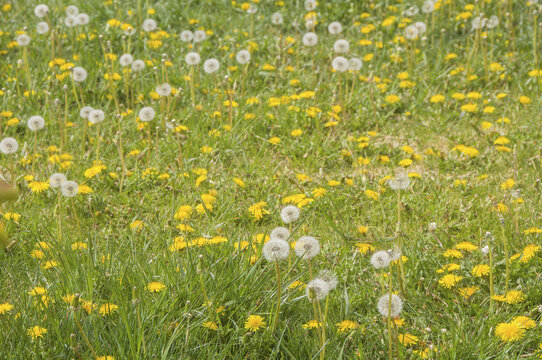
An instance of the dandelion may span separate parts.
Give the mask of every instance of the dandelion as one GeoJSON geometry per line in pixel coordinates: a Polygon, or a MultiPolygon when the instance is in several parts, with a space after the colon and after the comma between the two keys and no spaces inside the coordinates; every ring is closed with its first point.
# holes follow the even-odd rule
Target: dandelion
{"type": "Polygon", "coordinates": [[[124,54],[120,56],[119,60],[119,64],[124,67],[130,66],[133,62],[134,60],[132,55],[130,54],[124,54]]]}
{"type": "Polygon", "coordinates": [[[336,22],[331,22],[328,26],[328,30],[330,34],[335,35],[340,34],[342,31],[342,27],[341,23],[334,21],[336,22]]]}
{"type": "Polygon", "coordinates": [[[276,12],[271,15],[271,23],[274,25],[282,25],[283,23],[283,18],[281,13],[277,12],[276,12]]]}
{"type": "Polygon", "coordinates": [[[273,229],[270,234],[270,239],[278,239],[286,241],[290,238],[290,232],[287,228],[283,227],[278,227],[274,229],[273,229]]]}
{"type": "Polygon", "coordinates": [[[304,35],[302,38],[303,45],[308,46],[306,47],[311,47],[317,44],[318,40],[318,36],[314,33],[313,32],[309,32],[305,34],[304,35]]]}
{"type": "Polygon", "coordinates": [[[339,73],[347,71],[349,67],[349,63],[347,59],[341,56],[340,56],[333,58],[332,65],[333,69],[339,73]]]}
{"type": "Polygon", "coordinates": [[[503,341],[508,342],[514,342],[519,340],[523,338],[525,331],[518,323],[513,322],[511,323],[500,323],[496,326],[495,331],[495,335],[503,341]]]}
{"type": "Polygon", "coordinates": [[[183,30],[180,34],[179,36],[181,40],[181,41],[185,42],[189,42],[193,40],[194,36],[194,34],[189,30],[183,30]]]}
{"type": "Polygon", "coordinates": [[[422,7],[422,12],[426,14],[432,13],[435,9],[434,3],[432,0],[428,0],[426,1],[425,1],[422,7]]]}
{"type": "Polygon", "coordinates": [[[71,69],[71,74],[73,81],[79,83],[85,81],[88,75],[87,71],[84,68],[80,67],[75,67],[71,69]]]}
{"type": "Polygon", "coordinates": [[[307,285],[306,288],[306,296],[310,302],[317,302],[323,300],[328,294],[330,290],[328,283],[322,279],[312,279],[307,285]]]}
{"type": "Polygon", "coordinates": [[[185,60],[187,64],[192,66],[196,65],[200,63],[201,59],[199,54],[194,52],[190,52],[185,56],[185,60]]]}
{"type": "Polygon", "coordinates": [[[34,340],[44,337],[42,336],[47,333],[47,329],[44,328],[39,326],[33,326],[27,330],[27,334],[34,340]]]}
{"type": "Polygon", "coordinates": [[[354,321],[349,320],[345,320],[341,322],[337,324],[336,323],[338,333],[341,334],[349,333],[359,328],[359,324],[354,321]]]}
{"type": "Polygon", "coordinates": [[[318,274],[318,278],[324,281],[327,285],[329,289],[329,291],[331,291],[337,287],[338,281],[336,276],[332,271],[328,270],[323,270],[318,274]]]}
{"type": "Polygon", "coordinates": [[[317,6],[317,1],[315,0],[306,0],[304,4],[306,11],[313,11],[317,6]]]}
{"type": "Polygon", "coordinates": [[[170,95],[172,91],[172,87],[168,83],[164,83],[159,85],[155,88],[157,94],[162,97],[165,97],[170,95]]]}
{"type": "Polygon", "coordinates": [[[77,183],[73,181],[65,181],[61,183],[61,191],[64,196],[69,197],[73,197],[77,195],[79,190],[79,187],[77,183]]]}
{"type": "Polygon", "coordinates": [[[0,315],[3,315],[8,312],[12,310],[14,307],[13,305],[7,302],[0,304],[0,315]]]}
{"type": "Polygon", "coordinates": [[[153,108],[151,107],[143,107],[139,112],[139,114],[138,115],[140,120],[144,122],[148,122],[154,119],[155,115],[155,112],[153,108]]]}
{"type": "Polygon", "coordinates": [[[160,282],[149,282],[147,286],[147,290],[152,293],[157,293],[162,291],[166,288],[165,284],[164,284],[160,282]]]}
{"type": "Polygon", "coordinates": [[[49,30],[49,26],[47,22],[41,22],[36,25],[36,29],[37,33],[41,35],[46,34],[49,30]]]}
{"type": "Polygon", "coordinates": [[[157,28],[157,24],[155,20],[151,19],[147,19],[143,21],[142,27],[145,32],[149,32],[153,31],[157,28]]]}
{"type": "Polygon", "coordinates": [[[251,58],[250,52],[246,50],[240,50],[236,55],[236,60],[239,64],[243,65],[248,64],[251,58]]]}
{"type": "Polygon", "coordinates": [[[139,59],[132,62],[131,67],[132,71],[137,72],[138,72],[142,71],[145,67],[145,63],[143,60],[139,60],[139,59]]]}
{"type": "Polygon", "coordinates": [[[250,315],[245,322],[245,329],[252,332],[258,331],[258,330],[266,325],[264,320],[262,316],[256,315],[250,315]]]}
{"type": "Polygon", "coordinates": [[[67,181],[67,179],[65,175],[61,173],[54,173],[54,174],[50,176],[49,181],[50,187],[53,188],[59,188],[63,183],[67,181]]]}
{"type": "Polygon", "coordinates": [[[342,54],[347,53],[350,49],[349,42],[343,39],[340,39],[336,41],[333,46],[334,52],[338,54],[342,54]]]}
{"type": "Polygon", "coordinates": [[[18,149],[19,147],[18,143],[14,138],[10,137],[6,137],[0,141],[0,151],[4,154],[11,154],[15,153],[18,149]]]}
{"type": "Polygon", "coordinates": [[[219,69],[219,64],[218,60],[211,58],[213,59],[208,59],[204,62],[203,67],[204,71],[209,74],[211,74],[217,72],[219,69]]]}
{"type": "Polygon", "coordinates": [[[16,40],[19,46],[24,47],[29,45],[31,40],[29,36],[25,34],[22,34],[17,36],[16,40]]]}
{"type": "Polygon", "coordinates": [[[419,30],[417,26],[414,24],[406,27],[405,32],[405,37],[410,40],[413,40],[417,38],[419,34],[419,30]]]}
{"type": "Polygon", "coordinates": [[[38,4],[34,9],[34,13],[38,18],[42,18],[48,15],[49,11],[49,9],[47,5],[43,4],[38,4]]]}
{"type": "Polygon", "coordinates": [[[88,114],[88,121],[93,124],[97,124],[101,123],[105,119],[105,115],[104,111],[97,109],[92,109],[88,114]]]}
{"type": "Polygon", "coordinates": [[[196,44],[197,43],[204,41],[206,39],[206,35],[205,31],[201,30],[198,30],[194,32],[193,40],[196,44]]]}
{"type": "Polygon", "coordinates": [[[303,236],[296,242],[295,247],[295,251],[296,255],[302,259],[309,260],[318,255],[320,251],[320,245],[318,240],[311,236],[303,236]]]}
{"type": "Polygon", "coordinates": [[[360,70],[362,66],[362,62],[360,59],[356,58],[352,58],[348,60],[348,70],[353,71],[358,71],[360,70]]]}
{"type": "Polygon", "coordinates": [[[90,22],[90,18],[88,14],[84,13],[80,13],[75,17],[77,25],[83,26],[88,24],[90,22]]]}
{"type": "Polygon", "coordinates": [[[300,210],[297,206],[293,205],[288,205],[281,210],[281,217],[282,221],[286,224],[289,224],[298,220],[300,216],[300,210]]]}
{"type": "Polygon", "coordinates": [[[118,305],[111,303],[106,303],[102,305],[101,305],[98,311],[103,316],[111,315],[118,311],[118,305]]]}
{"type": "Polygon", "coordinates": [[[388,267],[391,261],[389,254],[387,251],[376,251],[371,257],[370,261],[374,268],[376,269],[380,269],[388,267]]]}
{"type": "Polygon", "coordinates": [[[390,300],[390,296],[387,294],[379,298],[377,305],[377,309],[381,316],[388,318],[389,317],[394,318],[399,316],[402,310],[403,306],[403,302],[401,298],[397,295],[393,294],[391,296],[391,302],[390,300]]]}
{"type": "Polygon", "coordinates": [[[264,245],[263,250],[263,254],[267,261],[277,261],[286,259],[288,256],[290,248],[289,243],[283,240],[276,238],[275,239],[271,239],[264,245]]]}

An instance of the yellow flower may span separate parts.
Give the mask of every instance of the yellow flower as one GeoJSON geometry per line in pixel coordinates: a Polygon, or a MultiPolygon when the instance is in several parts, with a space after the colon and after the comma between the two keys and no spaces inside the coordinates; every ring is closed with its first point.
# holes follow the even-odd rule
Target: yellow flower
{"type": "Polygon", "coordinates": [[[389,104],[393,104],[399,102],[400,100],[399,96],[398,96],[394,94],[389,94],[385,99],[385,101],[389,104]]]}
{"type": "Polygon", "coordinates": [[[160,282],[149,282],[147,286],[147,290],[152,293],[157,293],[162,291],[166,288],[165,284],[164,284],[160,282]]]}
{"type": "Polygon", "coordinates": [[[411,159],[405,158],[407,159],[404,159],[400,161],[399,161],[398,165],[402,167],[406,167],[405,168],[411,165],[412,165],[413,161],[411,159]]]}
{"type": "Polygon", "coordinates": [[[191,214],[192,214],[193,210],[192,206],[188,205],[181,205],[177,211],[174,216],[175,219],[180,220],[185,220],[189,218],[190,218],[191,214]]]}
{"type": "Polygon", "coordinates": [[[84,175],[86,178],[90,178],[94,177],[100,173],[105,169],[106,169],[106,166],[101,164],[92,167],[86,170],[85,169],[84,175]]]}
{"type": "Polygon", "coordinates": [[[460,243],[455,246],[455,249],[460,250],[464,250],[469,252],[476,251],[478,248],[478,246],[466,241],[460,243]]]}
{"type": "Polygon", "coordinates": [[[407,347],[408,347],[417,343],[418,343],[419,339],[415,336],[411,334],[407,333],[403,334],[399,334],[398,337],[399,342],[403,345],[407,347]]]}
{"type": "Polygon", "coordinates": [[[528,317],[526,316],[516,316],[511,322],[517,324],[520,328],[525,329],[530,329],[535,327],[536,326],[536,322],[528,317]]]}
{"type": "Polygon", "coordinates": [[[525,330],[520,327],[518,323],[499,323],[495,329],[495,335],[503,341],[508,342],[512,342],[520,340],[524,336],[525,330]]]}
{"type": "Polygon", "coordinates": [[[42,338],[45,333],[46,335],[47,331],[48,330],[39,326],[33,326],[27,330],[27,334],[32,337],[33,341],[34,340],[38,338],[42,338]]]}
{"type": "Polygon", "coordinates": [[[111,303],[107,303],[100,306],[99,311],[102,316],[110,315],[118,311],[118,305],[111,303]]]}
{"type": "Polygon", "coordinates": [[[251,213],[255,220],[259,220],[262,219],[265,214],[269,214],[269,211],[263,208],[268,204],[264,201],[260,201],[253,205],[248,208],[248,211],[251,213]]]}
{"type": "Polygon", "coordinates": [[[521,258],[519,261],[522,263],[526,263],[536,255],[536,253],[540,251],[540,246],[533,244],[529,244],[531,245],[528,245],[523,249],[521,258]]]}
{"type": "Polygon", "coordinates": [[[276,145],[280,143],[280,138],[276,137],[273,137],[268,140],[272,145],[276,145]]]}
{"type": "Polygon", "coordinates": [[[490,271],[490,266],[489,266],[485,264],[481,264],[473,267],[472,271],[471,269],[471,274],[476,277],[481,277],[489,275],[490,271]]]}
{"type": "Polygon", "coordinates": [[[322,324],[321,323],[316,321],[317,320],[310,320],[309,322],[301,326],[305,329],[310,329],[317,328],[321,327],[322,324]]]}
{"type": "Polygon", "coordinates": [[[48,182],[31,181],[28,185],[32,192],[39,193],[40,193],[48,189],[49,189],[50,186],[48,182]]]}
{"type": "Polygon", "coordinates": [[[349,320],[345,320],[341,322],[337,324],[336,323],[337,329],[339,334],[350,332],[358,328],[359,328],[359,324],[354,321],[349,320]]]}
{"type": "Polygon", "coordinates": [[[361,254],[365,254],[369,252],[371,252],[375,250],[375,248],[373,245],[365,243],[357,243],[356,246],[361,254]]]}
{"type": "Polygon", "coordinates": [[[300,137],[302,135],[303,131],[300,129],[296,129],[291,132],[291,136],[296,137],[300,137]]]}
{"type": "Polygon", "coordinates": [[[467,299],[473,295],[478,289],[479,291],[479,287],[475,286],[471,287],[459,288],[459,294],[465,298],[466,299],[467,299]]]}
{"type": "Polygon", "coordinates": [[[13,305],[7,302],[5,303],[0,304],[0,315],[2,315],[12,310],[14,307],[13,305]]]}
{"type": "Polygon", "coordinates": [[[463,258],[463,255],[459,250],[455,249],[449,249],[444,252],[443,256],[449,258],[463,258]]]}
{"type": "Polygon", "coordinates": [[[376,201],[377,200],[378,200],[379,195],[380,194],[372,190],[368,189],[364,192],[366,196],[376,201]]]}
{"type": "Polygon", "coordinates": [[[216,322],[213,321],[210,321],[203,323],[203,326],[211,330],[212,330],[216,331],[218,328],[218,326],[216,322]]]}
{"type": "Polygon", "coordinates": [[[456,285],[457,283],[463,279],[463,277],[450,273],[444,276],[439,280],[439,284],[449,289],[450,289],[456,285]]]}
{"type": "Polygon", "coordinates": [[[245,323],[245,329],[246,329],[253,332],[258,330],[266,325],[264,321],[263,317],[262,317],[258,315],[250,315],[247,319],[245,323]]]}

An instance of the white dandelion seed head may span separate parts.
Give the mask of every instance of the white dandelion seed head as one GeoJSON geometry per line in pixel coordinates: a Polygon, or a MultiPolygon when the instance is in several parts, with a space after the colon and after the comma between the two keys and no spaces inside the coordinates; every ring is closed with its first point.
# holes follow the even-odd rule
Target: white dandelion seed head
{"type": "Polygon", "coordinates": [[[290,246],[287,241],[276,238],[272,239],[265,243],[262,250],[263,254],[267,261],[276,261],[283,260],[287,258],[290,250],[290,246]]]}
{"type": "Polygon", "coordinates": [[[120,56],[119,60],[119,64],[124,67],[129,66],[133,63],[134,60],[132,55],[130,54],[124,54],[120,56]]]}
{"type": "Polygon", "coordinates": [[[89,106],[82,107],[79,113],[80,117],[82,117],[84,119],[88,119],[90,112],[94,110],[93,108],[89,106]]]}
{"type": "Polygon", "coordinates": [[[329,292],[336,288],[337,284],[338,286],[338,281],[337,277],[334,272],[333,272],[329,270],[323,270],[319,272],[318,277],[319,278],[326,282],[329,288],[329,292]]]}
{"type": "Polygon", "coordinates": [[[75,26],[76,24],[77,26],[77,18],[74,16],[67,16],[64,20],[64,25],[70,28],[75,26]]]}
{"type": "Polygon", "coordinates": [[[43,117],[38,115],[34,115],[36,116],[32,116],[28,119],[27,124],[28,128],[32,131],[36,131],[41,130],[45,126],[45,122],[43,117]]]}
{"type": "Polygon", "coordinates": [[[67,16],[75,16],[79,14],[79,10],[77,6],[73,5],[71,5],[67,7],[65,11],[67,16]]]}
{"type": "Polygon", "coordinates": [[[88,121],[93,124],[97,124],[102,122],[105,118],[105,112],[99,109],[94,109],[88,113],[88,121]]]}
{"type": "Polygon", "coordinates": [[[353,71],[359,71],[362,67],[362,60],[358,58],[352,58],[348,60],[348,70],[353,71]]]}
{"type": "Polygon", "coordinates": [[[49,183],[51,188],[59,188],[63,183],[67,181],[67,179],[65,175],[61,173],[55,173],[51,175],[49,179],[49,183]]]}
{"type": "Polygon", "coordinates": [[[295,244],[295,254],[302,259],[307,260],[311,259],[318,255],[320,251],[320,245],[319,241],[315,238],[311,236],[302,236],[295,244]]]}
{"type": "Polygon", "coordinates": [[[203,68],[206,73],[211,74],[217,72],[219,68],[219,63],[217,59],[212,58],[206,60],[203,65],[203,68]]]}
{"type": "Polygon", "coordinates": [[[26,34],[21,34],[17,36],[16,40],[19,46],[26,46],[30,44],[31,38],[26,34]]]}
{"type": "Polygon", "coordinates": [[[418,36],[418,29],[415,24],[410,24],[412,25],[407,26],[405,30],[405,37],[410,40],[413,40],[417,38],[418,36]]]}
{"type": "Polygon", "coordinates": [[[73,197],[77,195],[79,190],[79,187],[77,183],[73,181],[65,181],[61,183],[61,191],[64,196],[69,197],[73,197]]]}
{"type": "Polygon", "coordinates": [[[348,41],[343,39],[338,39],[340,40],[335,41],[333,48],[335,53],[339,54],[343,54],[348,52],[350,49],[348,41]]]}
{"type": "Polygon", "coordinates": [[[414,16],[418,14],[419,10],[417,6],[412,6],[410,7],[404,11],[403,12],[403,16],[410,17],[414,16]]]}
{"type": "Polygon", "coordinates": [[[426,32],[427,28],[426,24],[423,22],[416,22],[414,24],[418,31],[418,35],[419,33],[420,35],[426,32]]]}
{"type": "Polygon", "coordinates": [[[88,14],[84,13],[81,13],[76,16],[76,21],[77,25],[83,26],[88,24],[90,22],[90,18],[88,14]]]}
{"type": "Polygon", "coordinates": [[[47,5],[44,4],[40,4],[36,6],[34,10],[34,13],[37,17],[42,18],[48,15],[49,9],[47,5]]]}
{"type": "Polygon", "coordinates": [[[384,317],[388,318],[387,317],[391,315],[392,318],[398,317],[402,310],[403,306],[403,302],[401,298],[397,295],[393,294],[391,296],[391,303],[389,294],[381,296],[378,300],[377,307],[378,312],[384,317]]]}
{"type": "Polygon", "coordinates": [[[471,26],[473,30],[477,30],[482,28],[484,27],[487,20],[487,19],[484,18],[480,16],[478,16],[473,19],[471,23],[471,26]]]}
{"type": "Polygon", "coordinates": [[[247,50],[240,50],[236,55],[236,60],[239,64],[244,65],[250,62],[251,58],[251,55],[249,51],[247,50]]]}
{"type": "Polygon", "coordinates": [[[314,302],[320,301],[324,299],[328,294],[330,290],[328,283],[322,279],[317,278],[310,281],[306,286],[306,295],[309,301],[314,302]]]}
{"type": "Polygon", "coordinates": [[[495,15],[492,15],[488,20],[486,24],[486,26],[488,29],[492,29],[498,26],[499,22],[499,18],[495,15]]]}
{"type": "Polygon", "coordinates": [[[393,178],[389,180],[387,182],[391,189],[396,190],[403,190],[407,189],[410,184],[410,179],[406,174],[402,173],[400,173],[393,178]]]}
{"type": "Polygon", "coordinates": [[[196,65],[200,63],[201,59],[200,55],[198,53],[194,52],[189,52],[185,57],[185,61],[186,61],[188,65],[196,65]]]}
{"type": "Polygon", "coordinates": [[[252,4],[250,4],[248,10],[247,8],[247,13],[251,15],[256,13],[258,9],[256,5],[252,4]]]}
{"type": "Polygon", "coordinates": [[[483,255],[487,255],[489,252],[489,246],[487,245],[485,246],[480,250],[483,255]]]}
{"type": "Polygon", "coordinates": [[[389,266],[391,260],[389,255],[387,251],[376,251],[371,257],[370,261],[374,268],[376,269],[380,269],[385,268],[389,266]]]}
{"type": "Polygon", "coordinates": [[[7,137],[0,141],[0,151],[4,154],[10,154],[14,153],[18,150],[19,146],[18,142],[15,139],[11,137],[7,137]]]}
{"type": "Polygon", "coordinates": [[[312,19],[307,19],[305,22],[305,26],[307,30],[312,30],[314,29],[316,24],[314,20],[312,19]]]}
{"type": "Polygon", "coordinates": [[[36,29],[37,33],[42,35],[47,33],[49,30],[49,26],[47,22],[41,22],[37,24],[36,29]]]}
{"type": "Polygon", "coordinates": [[[302,39],[303,45],[311,47],[312,46],[316,45],[318,41],[318,35],[313,32],[307,32],[307,33],[303,35],[302,39]]]}
{"type": "Polygon", "coordinates": [[[290,232],[287,228],[283,227],[278,227],[274,229],[273,229],[270,234],[270,239],[279,239],[287,241],[290,237],[290,232]]]}
{"type": "Polygon", "coordinates": [[[338,56],[333,59],[331,64],[333,69],[338,72],[344,72],[348,70],[349,64],[347,59],[341,56],[338,56]]]}
{"type": "Polygon", "coordinates": [[[288,205],[281,210],[281,218],[284,224],[289,224],[298,220],[300,216],[301,211],[300,210],[297,206],[293,205],[288,205]]]}
{"type": "Polygon", "coordinates": [[[181,41],[185,42],[189,42],[193,40],[194,36],[193,32],[189,30],[183,30],[180,34],[179,38],[180,36],[181,41]]]}
{"type": "Polygon", "coordinates": [[[137,72],[138,72],[142,71],[145,67],[145,63],[143,60],[137,59],[139,60],[135,60],[131,65],[131,67],[132,71],[137,72]]]}
{"type": "Polygon", "coordinates": [[[428,229],[428,230],[432,232],[436,231],[437,227],[437,226],[436,222],[431,222],[430,224],[429,222],[428,229]]]}
{"type": "Polygon", "coordinates": [[[426,14],[431,13],[435,10],[434,3],[432,0],[428,0],[426,1],[425,1],[422,7],[422,12],[426,14]]]}
{"type": "Polygon", "coordinates": [[[206,37],[206,32],[202,30],[198,30],[194,32],[193,36],[193,40],[196,44],[197,43],[201,42],[205,40],[207,36],[206,37]]]}
{"type": "Polygon", "coordinates": [[[306,11],[310,11],[314,10],[317,6],[317,1],[315,0],[306,0],[304,4],[306,11]]]}
{"type": "Polygon", "coordinates": [[[155,116],[155,112],[153,108],[151,107],[143,107],[139,112],[139,114],[138,114],[141,121],[146,122],[153,120],[155,116]]]}
{"type": "Polygon", "coordinates": [[[71,69],[71,75],[73,79],[73,81],[77,82],[81,82],[85,81],[88,75],[87,71],[84,68],[80,67],[75,67],[71,69]]]}
{"type": "Polygon", "coordinates": [[[276,12],[271,15],[271,21],[273,25],[282,25],[283,23],[283,17],[281,13],[277,12],[276,12]]]}
{"type": "Polygon", "coordinates": [[[157,86],[156,86],[155,90],[158,95],[162,97],[164,97],[169,96],[172,92],[172,87],[168,83],[164,83],[157,86]]]}
{"type": "Polygon", "coordinates": [[[331,22],[328,26],[328,30],[330,34],[335,35],[340,34],[342,31],[342,26],[340,22],[334,21],[336,22],[331,22]]]}
{"type": "Polygon", "coordinates": [[[398,259],[401,257],[402,253],[401,249],[397,248],[395,248],[387,251],[390,259],[392,261],[400,260],[398,259]]]}
{"type": "Polygon", "coordinates": [[[149,32],[153,31],[157,28],[157,24],[155,20],[151,19],[147,19],[143,21],[142,27],[145,32],[149,32]]]}

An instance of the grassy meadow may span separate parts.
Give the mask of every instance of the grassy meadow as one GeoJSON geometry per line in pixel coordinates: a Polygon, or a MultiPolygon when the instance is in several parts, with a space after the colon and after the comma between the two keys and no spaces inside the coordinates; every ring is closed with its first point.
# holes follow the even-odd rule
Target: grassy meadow
{"type": "Polygon", "coordinates": [[[0,359],[459,359],[542,359],[542,226],[541,23],[542,9],[535,0],[444,0],[290,1],[162,0],[51,1],[0,0],[0,359]]]}

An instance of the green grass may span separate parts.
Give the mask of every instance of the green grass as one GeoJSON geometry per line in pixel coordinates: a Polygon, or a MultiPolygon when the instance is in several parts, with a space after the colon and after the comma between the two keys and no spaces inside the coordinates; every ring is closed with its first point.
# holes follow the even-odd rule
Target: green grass
{"type": "Polygon", "coordinates": [[[471,276],[472,267],[490,261],[480,250],[486,245],[485,231],[493,232],[494,294],[505,293],[505,254],[499,219],[502,215],[510,255],[520,254],[529,243],[541,247],[540,79],[528,74],[537,67],[533,48],[533,7],[514,1],[511,21],[507,21],[508,2],[487,1],[472,13],[499,16],[500,24],[489,32],[483,46],[468,59],[476,35],[469,20],[455,19],[469,3],[455,0],[435,12],[434,23],[422,12],[411,19],[427,23],[426,39],[408,43],[420,50],[409,65],[407,46],[396,39],[405,34],[402,11],[414,4],[379,0],[370,2],[321,2],[318,7],[317,47],[302,47],[305,10],[302,1],[261,1],[253,18],[253,39],[249,38],[251,19],[240,6],[226,1],[125,1],[112,3],[72,1],[91,17],[90,25],[67,28],[63,24],[65,1],[50,3],[50,21],[56,27],[55,56],[87,69],[88,77],[82,84],[83,103],[105,111],[106,117],[100,128],[100,154],[96,157],[97,126],[89,126],[85,148],[82,144],[84,123],[67,69],[47,65],[52,59],[50,35],[37,35],[33,1],[14,1],[0,11],[0,138],[14,137],[20,148],[14,155],[0,154],[0,171],[6,181],[18,184],[19,200],[1,204],[10,246],[0,250],[0,301],[14,306],[0,315],[0,359],[90,359],[106,355],[119,359],[319,359],[320,345],[316,329],[303,328],[315,315],[303,289],[288,288],[295,281],[311,281],[306,261],[295,258],[280,263],[283,282],[280,321],[274,333],[271,326],[277,291],[275,268],[261,254],[263,243],[254,238],[282,225],[280,211],[287,196],[301,194],[314,200],[301,208],[301,218],[291,226],[293,241],[306,234],[320,239],[321,253],[311,262],[315,273],[328,268],[336,273],[339,284],[330,294],[325,359],[388,359],[387,323],[375,306],[382,293],[382,278],[356,244],[371,244],[375,250],[388,250],[401,238],[406,259],[404,306],[396,333],[416,335],[418,342],[410,346],[394,343],[394,358],[417,359],[426,350],[428,359],[533,359],[541,357],[540,307],[542,296],[540,250],[529,261],[511,260],[509,290],[522,290],[524,301],[514,304],[495,301],[490,312],[489,279],[471,276]],[[47,125],[37,133],[38,158],[34,159],[34,180],[46,182],[53,173],[64,172],[68,179],[89,186],[92,192],[58,200],[57,188],[34,192],[29,188],[35,135],[25,125],[31,115],[42,115],[47,125]],[[365,59],[360,72],[341,76],[343,85],[355,89],[334,126],[326,126],[339,102],[338,75],[330,70],[335,40],[348,39],[351,51],[345,56],[365,59]],[[105,61],[102,45],[119,58],[124,52],[153,63],[125,84],[127,77],[115,82],[114,91],[104,75],[111,70],[123,76],[119,61],[105,61]],[[192,107],[185,54],[197,50],[203,61],[212,57],[220,61],[218,74],[204,74],[201,64],[195,72],[197,109],[192,107]],[[495,335],[496,326],[522,314],[537,322],[519,341],[505,342],[495,335]],[[401,195],[401,230],[397,235],[397,195],[385,181],[400,171],[419,174],[401,195]],[[157,49],[151,48],[138,23],[149,16],[168,34],[157,49]],[[30,37],[28,62],[34,94],[29,96],[21,49],[11,44],[25,26],[30,37]],[[191,240],[222,236],[227,242],[170,251],[179,235],[191,240]],[[150,92],[166,81],[180,93],[167,97],[171,110],[165,114],[150,92]],[[441,267],[452,262],[461,266],[453,273],[464,278],[450,290],[439,284],[441,267]],[[177,36],[183,30],[210,29],[207,39],[191,50],[177,36]],[[152,146],[147,142],[148,127],[138,128],[137,114],[143,106],[152,106],[158,116],[150,123],[152,146]],[[467,240],[478,248],[459,259],[445,258],[444,252],[467,240]],[[139,28],[129,41],[120,28],[105,26],[113,18],[139,28]],[[252,333],[244,328],[248,315],[261,315],[267,325],[252,333]],[[61,297],[74,293],[97,306],[88,314],[77,301],[67,304],[61,297]],[[235,61],[235,53],[250,46],[252,59],[245,72],[235,61]],[[61,144],[61,126],[65,136],[62,152],[73,157],[68,164],[51,161],[61,144]],[[122,165],[118,147],[119,123],[128,174],[121,188],[122,165]],[[181,205],[191,205],[194,213],[183,222],[174,216],[181,205]],[[188,127],[177,136],[163,127],[163,119],[188,127]],[[500,187],[509,178],[525,202],[516,205],[511,190],[500,187]],[[476,148],[480,154],[471,158],[454,149],[459,144],[476,148]],[[335,325],[348,319],[360,327],[341,334],[335,325]],[[47,289],[47,306],[29,291],[37,286],[47,289]],[[107,302],[119,306],[115,313],[102,317],[98,308],[107,302]],[[344,31],[339,35],[328,34],[327,24],[340,20],[344,31]],[[263,200],[264,217],[256,219],[248,209],[263,200]],[[27,330],[36,325],[48,330],[41,338],[32,339],[27,330]],[[89,179],[84,172],[99,162],[107,168],[89,179]],[[167,288],[154,294],[146,289],[150,281],[162,282],[167,288]],[[270,16],[277,11],[285,17],[283,26],[272,26],[270,16]],[[458,100],[451,95],[478,92],[482,98],[458,100]],[[237,107],[230,113],[225,101],[231,88],[237,107]],[[459,288],[479,287],[469,299],[459,295],[459,288]],[[494,143],[500,135],[510,140],[503,152],[494,143]],[[271,107],[270,98],[288,97],[287,103],[271,107]],[[461,111],[462,104],[478,104],[476,113],[461,111]],[[176,228],[182,222],[195,229],[185,234],[176,228]],[[212,209],[202,199],[216,191],[212,209]],[[442,104],[429,101],[437,93],[446,96],[442,104]],[[382,21],[393,15],[395,24],[384,28],[382,21]],[[392,93],[401,99],[392,105],[385,98],[392,93]],[[314,91],[312,98],[295,98],[304,91],[314,91]],[[370,23],[375,28],[366,35],[359,30],[370,23]],[[504,70],[489,71],[490,63],[499,63],[504,70]],[[502,203],[510,210],[502,214],[494,210],[502,203]],[[34,257],[41,241],[43,255],[42,260],[34,257]],[[398,163],[406,158],[414,161],[404,169],[398,163]],[[71,249],[78,241],[87,245],[85,250],[71,249]],[[314,189],[325,188],[324,196],[314,197],[314,189]],[[117,102],[124,117],[116,122],[117,102]],[[138,230],[130,227],[137,220],[144,224],[138,230]],[[373,200],[365,190],[375,191],[379,198],[373,200]],[[532,100],[527,105],[519,102],[522,95],[532,100]],[[273,136],[281,139],[276,146],[268,142],[273,136]],[[250,97],[258,98],[259,104],[246,104],[250,97]],[[243,251],[235,247],[243,242],[250,243],[243,251]],[[206,305],[201,280],[211,303],[206,305]],[[483,112],[486,106],[495,106],[494,113],[483,112]],[[9,212],[21,215],[18,220],[9,219],[9,212]],[[244,180],[244,187],[234,183],[234,177],[244,180]],[[218,330],[203,326],[213,320],[218,330]],[[263,70],[265,64],[276,66],[275,70],[263,70]],[[315,117],[306,110],[320,109],[315,117]],[[49,259],[57,264],[46,270],[49,259]],[[290,134],[301,128],[299,138],[290,134]],[[179,164],[179,140],[183,158],[179,164]],[[15,178],[9,175],[13,161],[15,178]],[[164,68],[161,58],[172,64],[164,68]],[[398,52],[400,61],[390,59],[398,52]]]}

